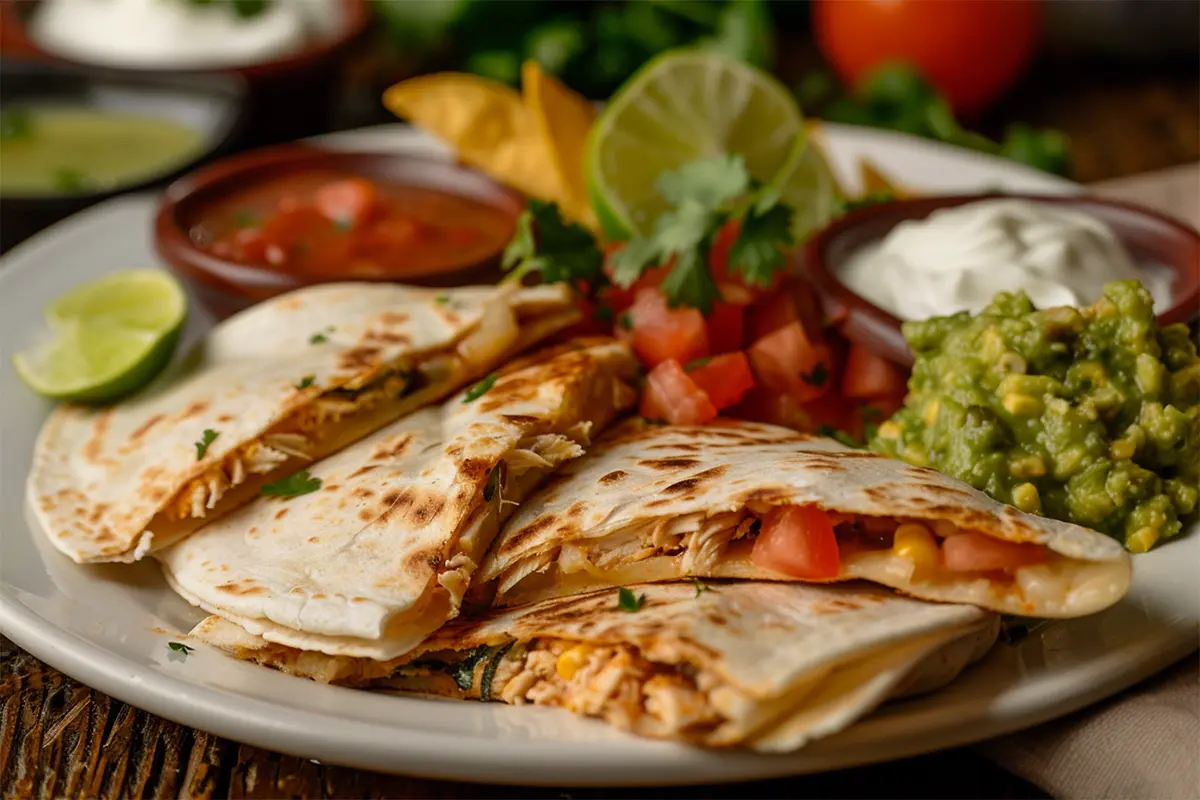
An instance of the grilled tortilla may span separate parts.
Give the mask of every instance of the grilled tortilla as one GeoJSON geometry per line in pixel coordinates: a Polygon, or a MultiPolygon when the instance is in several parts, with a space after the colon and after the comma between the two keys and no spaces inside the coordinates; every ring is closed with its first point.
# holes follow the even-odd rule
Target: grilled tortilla
{"type": "Polygon", "coordinates": [[[52,412],[39,437],[28,485],[29,503],[53,544],[77,562],[133,561],[178,539],[254,497],[263,484],[273,482],[410,412],[441,399],[519,351],[572,323],[578,317],[563,287],[524,289],[485,287],[433,290],[393,285],[356,283],[323,285],[290,293],[253,307],[215,327],[191,357],[133,400],[107,409],[63,406],[52,412]]]}
{"type": "Polygon", "coordinates": [[[418,411],[311,467],[310,476],[320,481],[319,490],[291,498],[262,497],[158,554],[172,588],[189,601],[272,641],[324,653],[386,659],[405,653],[458,612],[467,585],[501,523],[552,469],[582,454],[590,439],[635,400],[636,362],[627,347],[609,338],[553,348],[547,361],[528,360],[524,368],[503,374],[480,396],[481,384],[439,406],[418,411]]]}
{"type": "Polygon", "coordinates": [[[552,706],[595,717],[636,734],[712,746],[745,746],[764,751],[787,751],[846,727],[891,697],[932,690],[954,679],[967,664],[981,657],[997,638],[998,617],[971,606],[922,603],[867,584],[828,586],[766,582],[649,584],[629,588],[637,610],[621,610],[618,592],[612,589],[499,612],[474,620],[464,617],[446,626],[406,658],[387,662],[320,656],[270,644],[219,618],[205,619],[191,635],[241,657],[296,675],[339,683],[455,697],[552,706]]]}
{"type": "Polygon", "coordinates": [[[675,580],[688,576],[788,580],[797,578],[758,566],[752,556],[763,521],[783,506],[815,506],[827,512],[836,532],[840,563],[836,577],[824,580],[868,579],[923,599],[972,604],[1002,612],[1029,616],[1070,617],[1096,612],[1118,601],[1128,589],[1131,573],[1129,556],[1115,540],[1076,525],[1026,514],[940,473],[773,426],[740,422],[700,427],[651,426],[632,421],[611,431],[588,456],[562,470],[508,521],[476,577],[480,602],[512,605],[636,582],[675,580]],[[1028,545],[1020,549],[1030,563],[1011,571],[953,572],[944,557],[947,538],[966,534],[1028,545]]]}

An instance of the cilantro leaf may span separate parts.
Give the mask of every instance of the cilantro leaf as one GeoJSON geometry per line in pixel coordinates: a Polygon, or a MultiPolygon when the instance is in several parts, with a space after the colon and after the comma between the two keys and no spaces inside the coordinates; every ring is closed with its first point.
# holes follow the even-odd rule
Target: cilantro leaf
{"type": "Polygon", "coordinates": [[[695,587],[695,596],[698,597],[704,592],[715,591],[712,587],[695,577],[689,578],[695,587]]]}
{"type": "Polygon", "coordinates": [[[624,587],[620,587],[618,594],[618,600],[617,609],[628,612],[635,612],[639,610],[644,606],[646,598],[645,594],[635,595],[633,591],[624,587]]]}
{"type": "Polygon", "coordinates": [[[294,497],[317,491],[322,486],[322,479],[311,476],[308,470],[303,470],[273,483],[264,484],[260,490],[261,495],[279,497],[294,497]]]}
{"type": "Polygon", "coordinates": [[[744,217],[738,236],[730,247],[728,259],[730,270],[741,274],[746,283],[752,286],[763,287],[769,286],[774,275],[786,265],[785,250],[793,246],[794,242],[790,230],[792,211],[785,205],[776,204],[761,214],[753,210],[744,217]]]}
{"type": "Polygon", "coordinates": [[[823,362],[818,362],[810,373],[802,373],[801,377],[808,384],[815,387],[819,387],[825,384],[829,377],[828,370],[823,362]]]}
{"type": "Polygon", "coordinates": [[[750,188],[750,176],[741,155],[721,155],[688,163],[674,170],[660,174],[656,182],[656,188],[661,196],[671,205],[679,206],[691,202],[706,210],[716,210],[744,194],[750,188]]]}
{"type": "Polygon", "coordinates": [[[684,365],[684,371],[689,372],[707,365],[712,360],[712,356],[704,356],[688,362],[684,365]]]}
{"type": "Polygon", "coordinates": [[[311,375],[308,375],[303,377],[299,383],[294,386],[298,390],[303,390],[313,385],[315,381],[315,376],[311,375]]]}
{"type": "Polygon", "coordinates": [[[632,330],[633,326],[633,317],[631,313],[625,312],[618,317],[618,323],[623,330],[632,330]]]}
{"type": "Polygon", "coordinates": [[[435,302],[439,304],[444,305],[449,303],[451,299],[448,295],[440,295],[435,298],[435,302]]]}
{"type": "Polygon", "coordinates": [[[212,429],[204,429],[200,440],[194,443],[196,449],[197,461],[202,460],[205,456],[209,447],[219,435],[219,432],[212,429]]]}
{"type": "Polygon", "coordinates": [[[184,658],[195,649],[181,642],[172,641],[166,644],[171,651],[182,654],[184,658]]]}
{"type": "Polygon", "coordinates": [[[666,257],[670,254],[695,248],[715,231],[718,216],[715,212],[692,200],[686,200],[674,210],[663,214],[656,221],[654,237],[660,256],[666,257]]]}
{"type": "Polygon", "coordinates": [[[314,345],[317,344],[322,344],[327,342],[328,338],[325,334],[321,333],[317,333],[310,336],[309,343],[314,345]]]}
{"type": "Polygon", "coordinates": [[[687,306],[696,308],[706,315],[711,312],[714,301],[718,298],[719,290],[708,267],[707,248],[678,251],[675,255],[675,265],[659,287],[671,306],[687,306]]]}
{"type": "Polygon", "coordinates": [[[629,288],[656,259],[659,253],[658,243],[654,240],[636,236],[613,254],[611,258],[613,282],[622,288],[629,288]]]}
{"type": "Polygon", "coordinates": [[[564,220],[556,204],[530,199],[527,209],[518,217],[515,234],[505,250],[502,259],[502,268],[511,271],[509,280],[519,281],[527,274],[538,272],[543,283],[586,281],[593,285],[602,282],[604,258],[590,232],[584,227],[564,220]]]}
{"type": "Polygon", "coordinates": [[[463,400],[464,404],[473,402],[486,393],[493,387],[498,377],[497,373],[492,373],[468,389],[463,400]]]}

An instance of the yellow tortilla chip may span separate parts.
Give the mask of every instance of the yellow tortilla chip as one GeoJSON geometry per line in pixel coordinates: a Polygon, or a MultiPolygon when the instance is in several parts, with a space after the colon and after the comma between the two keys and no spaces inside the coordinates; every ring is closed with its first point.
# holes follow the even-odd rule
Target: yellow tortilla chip
{"type": "Polygon", "coordinates": [[[522,68],[522,85],[526,104],[541,135],[553,169],[563,190],[560,206],[564,215],[595,229],[599,224],[590,205],[584,177],[584,144],[597,113],[592,103],[543,71],[536,61],[527,59],[522,68]]]}
{"type": "Polygon", "coordinates": [[[502,83],[463,73],[439,73],[403,81],[384,91],[383,103],[393,113],[436,136],[453,148],[461,159],[499,181],[531,197],[559,203],[565,194],[557,171],[549,166],[544,137],[520,94],[502,83]]]}
{"type": "Polygon", "coordinates": [[[863,185],[862,194],[867,195],[879,193],[890,193],[899,200],[913,195],[888,179],[872,162],[865,158],[859,158],[859,164],[861,180],[863,185]]]}

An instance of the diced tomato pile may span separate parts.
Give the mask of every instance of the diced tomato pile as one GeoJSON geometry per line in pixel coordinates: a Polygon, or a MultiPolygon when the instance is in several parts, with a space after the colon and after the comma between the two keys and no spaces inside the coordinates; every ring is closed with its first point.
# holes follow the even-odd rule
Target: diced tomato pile
{"type": "MultiPolygon", "coordinates": [[[[612,321],[616,336],[630,343],[649,372],[640,409],[642,416],[675,424],[703,424],[721,415],[777,424],[812,433],[842,432],[861,441],[873,425],[889,416],[902,404],[908,376],[903,370],[861,346],[851,344],[840,333],[837,320],[826,319],[811,286],[795,276],[776,280],[769,288],[749,286],[727,270],[727,253],[735,232],[732,225],[721,232],[709,254],[709,266],[721,296],[707,315],[694,308],[670,307],[659,286],[670,272],[668,266],[647,270],[631,288],[605,287],[585,310],[589,321],[580,332],[601,332],[612,321]]],[[[610,257],[621,246],[608,247],[610,257]]]]}

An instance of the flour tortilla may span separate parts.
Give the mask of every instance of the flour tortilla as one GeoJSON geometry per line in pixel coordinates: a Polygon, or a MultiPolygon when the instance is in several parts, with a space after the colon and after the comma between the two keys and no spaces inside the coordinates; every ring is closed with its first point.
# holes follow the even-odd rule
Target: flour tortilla
{"type": "Polygon", "coordinates": [[[1014,581],[995,580],[984,574],[915,569],[913,561],[884,546],[880,549],[842,547],[840,579],[868,579],[928,600],[973,604],[1005,613],[1046,617],[1072,617],[1096,612],[1118,601],[1128,589],[1131,572],[1129,556],[1114,539],[1076,525],[1023,513],[943,474],[774,426],[743,422],[697,427],[653,426],[632,422],[611,431],[586,458],[565,467],[506,524],[476,577],[479,602],[513,605],[633,582],[677,580],[686,576],[789,580],[789,576],[756,566],[750,559],[755,520],[780,505],[809,504],[858,519],[921,523],[938,536],[969,530],[1012,542],[1036,542],[1052,551],[1045,564],[1017,569],[1014,581]]]}
{"type": "Polygon", "coordinates": [[[234,621],[271,641],[332,654],[387,659],[404,654],[458,612],[467,585],[504,517],[558,464],[581,455],[591,438],[635,400],[636,363],[628,348],[609,338],[555,348],[550,358],[499,377],[491,388],[474,400],[469,390],[443,405],[420,410],[309,468],[322,483],[320,490],[288,499],[263,497],[200,530],[184,541],[157,554],[172,587],[192,603],[234,621]]]}
{"type": "Polygon", "coordinates": [[[572,323],[578,316],[563,286],[529,289],[481,287],[436,290],[385,284],[345,283],[307,288],[266,301],[214,327],[194,353],[133,400],[105,409],[63,405],[51,413],[39,436],[27,492],[30,505],[53,545],[77,562],[130,561],[165,546],[254,497],[261,485],[279,479],[412,411],[439,400],[521,350],[572,323]],[[200,460],[196,445],[207,429],[217,434],[200,460]]]}
{"type": "Polygon", "coordinates": [[[849,726],[890,697],[935,689],[949,682],[993,645],[998,631],[998,617],[971,606],[923,603],[865,583],[828,586],[766,582],[715,582],[700,588],[690,583],[647,584],[628,588],[643,603],[637,611],[620,610],[615,589],[496,612],[479,619],[462,618],[446,626],[406,658],[385,662],[320,656],[270,644],[219,618],[205,619],[190,635],[240,657],[298,675],[337,683],[476,699],[486,690],[489,700],[557,706],[596,717],[637,734],[710,746],[744,746],[763,751],[788,751],[849,726]],[[575,671],[560,672],[560,658],[575,663],[575,671]],[[465,659],[475,664],[450,677],[465,659]]]}

